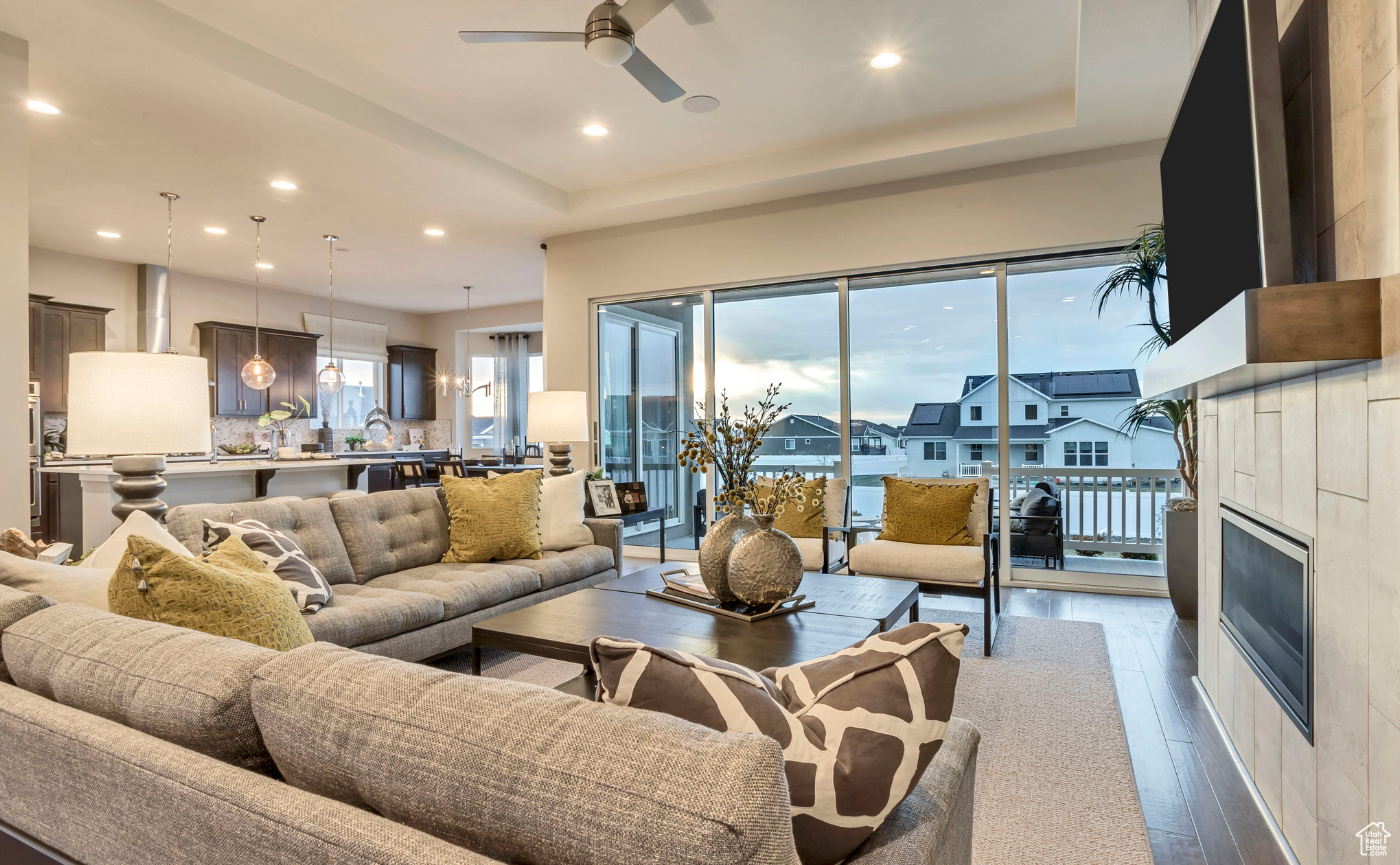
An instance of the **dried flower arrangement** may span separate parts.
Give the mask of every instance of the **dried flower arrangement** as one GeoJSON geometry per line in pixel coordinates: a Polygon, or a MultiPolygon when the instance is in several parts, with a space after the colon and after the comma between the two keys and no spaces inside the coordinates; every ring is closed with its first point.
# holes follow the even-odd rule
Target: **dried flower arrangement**
{"type": "Polygon", "coordinates": [[[745,406],[740,416],[731,415],[725,391],[721,393],[719,412],[707,416],[703,403],[697,403],[700,416],[695,422],[696,430],[686,433],[677,461],[695,473],[714,467],[718,473],[720,491],[715,498],[715,506],[736,513],[743,505],[753,502],[754,493],[750,478],[751,469],[765,436],[774,422],[791,404],[777,404],[780,385],[770,385],[756,407],[745,406]]]}

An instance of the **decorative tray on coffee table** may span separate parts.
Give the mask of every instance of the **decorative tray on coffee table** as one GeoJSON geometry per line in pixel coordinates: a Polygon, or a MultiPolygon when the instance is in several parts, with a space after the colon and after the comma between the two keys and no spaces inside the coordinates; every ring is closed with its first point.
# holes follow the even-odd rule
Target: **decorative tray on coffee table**
{"type": "Polygon", "coordinates": [[[647,589],[646,595],[710,613],[751,622],[808,609],[815,607],[815,601],[805,601],[806,594],[794,595],[769,605],[751,605],[740,601],[722,602],[709,593],[698,574],[681,568],[671,571],[663,571],[660,575],[665,585],[659,588],[647,589]]]}

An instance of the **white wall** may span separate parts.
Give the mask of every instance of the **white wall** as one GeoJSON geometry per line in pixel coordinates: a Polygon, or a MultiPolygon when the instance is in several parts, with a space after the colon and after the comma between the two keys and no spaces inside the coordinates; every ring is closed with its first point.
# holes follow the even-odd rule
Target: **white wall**
{"type": "Polygon", "coordinates": [[[585,390],[590,386],[588,305],[591,298],[946,259],[1119,241],[1130,236],[1137,225],[1160,219],[1159,142],[1119,147],[819,195],[701,215],[555,237],[548,240],[544,309],[546,371],[550,389],[585,390]]]}
{"type": "Polygon", "coordinates": [[[27,383],[28,355],[28,321],[26,296],[29,199],[28,96],[28,43],[8,34],[0,33],[0,369],[12,371],[0,379],[0,440],[6,444],[0,452],[0,530],[16,526],[27,535],[29,524],[29,495],[27,383]]]}

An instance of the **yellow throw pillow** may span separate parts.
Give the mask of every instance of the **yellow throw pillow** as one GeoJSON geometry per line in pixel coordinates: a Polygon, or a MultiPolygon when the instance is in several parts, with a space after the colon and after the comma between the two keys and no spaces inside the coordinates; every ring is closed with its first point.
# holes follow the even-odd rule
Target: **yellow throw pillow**
{"type": "MultiPolygon", "coordinates": [[[[773,527],[793,538],[821,538],[825,524],[825,501],[826,477],[819,477],[806,481],[803,485],[804,502],[789,501],[779,509],[773,527]]],[[[756,493],[761,496],[770,494],[774,485],[772,481],[761,478],[756,481],[756,493]]]]}
{"type": "Polygon", "coordinates": [[[205,557],[193,558],[178,554],[144,537],[133,535],[127,539],[127,549],[109,583],[108,597],[110,612],[142,620],[158,622],[243,641],[283,652],[315,641],[289,589],[235,536],[205,557]]]}
{"type": "Polygon", "coordinates": [[[977,482],[962,484],[923,484],[897,477],[885,476],[883,480],[885,497],[884,501],[883,528],[877,539],[929,545],[952,545],[975,546],[978,542],[971,537],[968,526],[972,505],[978,489],[977,482]]]}
{"type": "Polygon", "coordinates": [[[449,531],[450,547],[443,557],[442,562],[475,563],[502,560],[542,558],[540,532],[540,506],[543,475],[541,471],[528,470],[487,478],[460,478],[444,475],[442,481],[450,522],[449,531]]]}

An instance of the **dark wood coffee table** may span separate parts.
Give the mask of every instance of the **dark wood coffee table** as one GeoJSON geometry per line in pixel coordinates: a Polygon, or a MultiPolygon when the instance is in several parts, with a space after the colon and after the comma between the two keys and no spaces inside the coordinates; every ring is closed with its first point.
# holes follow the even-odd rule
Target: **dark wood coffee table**
{"type": "Polygon", "coordinates": [[[693,609],[634,592],[585,589],[474,624],[472,638],[472,673],[480,674],[480,649],[494,647],[590,666],[589,647],[594,638],[602,635],[634,639],[655,647],[673,649],[726,660],[758,670],[772,666],[784,666],[826,655],[845,648],[881,630],[875,618],[818,614],[809,610],[750,623],[693,609]]]}
{"type": "MultiPolygon", "coordinates": [[[[816,607],[803,613],[875,619],[881,631],[887,630],[909,613],[911,621],[918,621],[919,586],[916,582],[892,579],[813,573],[806,573],[797,592],[816,602],[816,607]]],[[[699,573],[696,563],[672,562],[651,566],[599,585],[598,589],[644,594],[648,589],[663,588],[662,572],[684,569],[691,573],[699,573]]]]}

